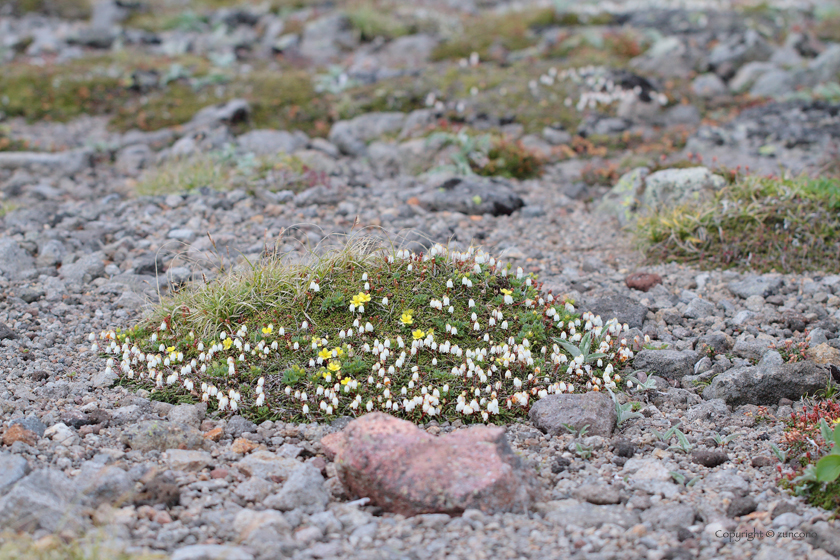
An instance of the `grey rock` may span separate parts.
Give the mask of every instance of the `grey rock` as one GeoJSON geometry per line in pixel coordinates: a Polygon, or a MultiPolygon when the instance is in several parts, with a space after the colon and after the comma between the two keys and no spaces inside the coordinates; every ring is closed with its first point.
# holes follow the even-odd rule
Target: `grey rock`
{"type": "Polygon", "coordinates": [[[200,127],[208,127],[217,126],[220,124],[233,124],[246,120],[250,114],[250,106],[246,100],[242,99],[233,99],[226,102],[202,108],[195,114],[191,120],[185,127],[188,130],[200,127]]]}
{"type": "Polygon", "coordinates": [[[596,528],[606,523],[614,524],[627,529],[639,523],[640,519],[638,513],[619,505],[596,505],[588,503],[581,503],[572,499],[549,502],[545,505],[548,511],[544,514],[545,521],[564,526],[570,523],[584,528],[596,528]]]}
{"type": "Polygon", "coordinates": [[[759,78],[766,73],[778,69],[776,65],[769,62],[751,62],[742,66],[730,81],[729,86],[730,91],[735,94],[740,94],[750,90],[759,78]]]}
{"type": "Polygon", "coordinates": [[[143,421],[125,428],[120,435],[120,441],[133,449],[141,451],[176,449],[202,449],[208,446],[203,434],[194,428],[176,423],[163,421],[143,421]]]}
{"type": "Polygon", "coordinates": [[[692,72],[693,66],[687,47],[681,38],[677,36],[669,36],[658,40],[643,54],[630,60],[630,67],[645,72],[652,72],[664,77],[687,77],[692,72]]]}
{"type": "Polygon", "coordinates": [[[0,452],[0,495],[2,495],[19,480],[28,475],[31,471],[28,461],[23,457],[6,452],[0,452]]]}
{"type": "Polygon", "coordinates": [[[495,216],[504,215],[509,215],[523,206],[525,202],[514,191],[508,181],[496,178],[484,179],[470,177],[468,178],[453,178],[419,196],[420,206],[430,211],[455,211],[470,215],[477,215],[490,214],[495,216]]]}
{"type": "Polygon", "coordinates": [[[242,417],[237,415],[228,420],[225,426],[225,434],[234,438],[240,437],[244,433],[255,432],[257,428],[257,425],[250,421],[242,417]]]}
{"type": "Polygon", "coordinates": [[[706,477],[703,481],[703,487],[719,492],[731,492],[737,496],[745,496],[749,490],[749,483],[740,475],[736,469],[727,469],[714,472],[706,477]]]}
{"type": "Polygon", "coordinates": [[[205,416],[206,412],[206,404],[197,405],[187,404],[175,405],[168,413],[167,417],[170,421],[195,428],[199,427],[205,416]]]}
{"type": "Polygon", "coordinates": [[[174,551],[172,555],[172,560],[254,560],[254,555],[241,547],[230,545],[214,545],[202,544],[200,545],[192,545],[180,548],[174,551]]]}
{"type": "Polygon", "coordinates": [[[100,252],[85,255],[75,262],[61,267],[60,272],[60,277],[68,283],[85,286],[93,280],[101,277],[105,275],[104,255],[100,252]]]}
{"type": "Polygon", "coordinates": [[[406,115],[400,112],[376,112],[364,114],[349,120],[336,122],[331,128],[328,139],[344,153],[348,155],[358,156],[365,155],[367,151],[366,143],[387,134],[399,132],[405,123],[406,115]]]}
{"type": "Polygon", "coordinates": [[[702,319],[714,314],[715,309],[715,305],[707,300],[696,297],[691,300],[683,314],[686,317],[694,319],[702,319]]]}
{"type": "MultiPolygon", "coordinates": [[[[113,371],[107,371],[103,370],[96,373],[91,379],[91,385],[96,388],[105,388],[113,386],[120,377],[113,371]]],[[[141,299],[140,297],[133,294],[127,294],[123,294],[124,296],[129,295],[141,299]]],[[[126,306],[124,300],[118,307],[126,306]]],[[[118,301],[123,300],[122,295],[118,301]]]]}
{"type": "Polygon", "coordinates": [[[713,73],[706,73],[698,76],[692,81],[691,88],[694,93],[700,97],[709,98],[727,94],[728,92],[726,85],[720,77],[713,73]]]}
{"type": "Polygon", "coordinates": [[[649,173],[649,169],[645,167],[639,167],[627,172],[621,176],[611,190],[602,197],[595,211],[616,217],[621,226],[628,225],[635,217],[634,213],[637,208],[645,187],[645,180],[649,173]]]}
{"type": "Polygon", "coordinates": [[[807,541],[813,546],[824,550],[835,557],[840,556],[840,527],[822,520],[818,520],[813,523],[810,523],[802,527],[802,530],[808,532],[807,541]]]}
{"type": "Polygon", "coordinates": [[[729,457],[725,452],[718,450],[697,449],[692,452],[692,462],[702,465],[708,468],[713,468],[729,461],[729,457]]]}
{"type": "Polygon", "coordinates": [[[554,146],[568,144],[572,139],[572,135],[568,132],[561,129],[550,127],[545,127],[542,132],[542,137],[550,144],[554,146]]]}
{"type": "Polygon", "coordinates": [[[91,152],[84,150],[74,150],[63,152],[54,153],[44,152],[0,152],[0,169],[35,168],[43,167],[69,175],[75,174],[90,166],[91,152]]]}
{"type": "Polygon", "coordinates": [[[797,513],[787,512],[773,518],[771,525],[775,528],[779,528],[784,527],[792,529],[794,528],[798,528],[803,521],[803,517],[797,513]]]}
{"type": "Polygon", "coordinates": [[[349,18],[344,13],[334,13],[319,18],[306,23],[301,40],[300,53],[317,65],[325,64],[340,54],[342,47],[352,48],[358,40],[353,32],[349,18]]]}
{"type": "Polygon", "coordinates": [[[9,423],[9,427],[19,423],[24,428],[37,434],[39,438],[44,436],[44,433],[47,427],[40,419],[33,415],[31,415],[25,418],[20,418],[12,419],[9,423]]]}
{"type": "Polygon", "coordinates": [[[84,486],[83,492],[86,504],[95,508],[104,503],[113,504],[119,507],[130,499],[134,492],[134,482],[126,471],[116,466],[101,466],[101,464],[95,464],[90,467],[82,469],[80,476],[84,486]]]}
{"type": "Polygon", "coordinates": [[[0,527],[16,530],[31,532],[40,529],[53,532],[65,529],[77,529],[81,524],[81,515],[73,502],[76,495],[76,485],[60,471],[49,469],[39,469],[18,481],[0,500],[0,527]]]}
{"type": "Polygon", "coordinates": [[[259,477],[254,476],[238,485],[234,492],[238,496],[248,502],[260,502],[274,490],[275,485],[259,477]]]}
{"type": "Polygon", "coordinates": [[[677,351],[679,350],[657,350],[643,349],[635,356],[633,364],[634,368],[648,371],[668,379],[679,379],[687,375],[692,375],[694,372],[694,364],[698,361],[699,357],[696,352],[689,350],[677,351]]]}
{"type": "Polygon", "coordinates": [[[782,97],[794,91],[796,84],[793,74],[786,70],[777,69],[766,72],[758,78],[750,89],[750,94],[754,96],[767,97],[782,97]]]}
{"type": "Polygon", "coordinates": [[[192,242],[197,236],[196,232],[191,229],[185,228],[179,228],[170,230],[167,236],[170,239],[183,242],[188,243],[192,242]]]}
{"type": "Polygon", "coordinates": [[[696,167],[681,169],[667,169],[653,173],[646,177],[644,192],[641,202],[643,208],[660,208],[677,203],[683,203],[708,199],[726,184],[725,179],[704,167],[696,167]]]}
{"type": "Polygon", "coordinates": [[[3,323],[0,323],[0,340],[13,340],[18,338],[18,335],[11,329],[3,323]]]}
{"type": "Polygon", "coordinates": [[[748,62],[768,60],[773,53],[773,49],[754,29],[749,29],[742,34],[736,35],[712,49],[709,55],[709,62],[718,74],[725,78],[731,77],[739,67],[748,62]]]}
{"type": "Polygon", "coordinates": [[[601,317],[605,322],[613,318],[617,319],[620,324],[627,324],[631,328],[642,328],[648,310],[645,306],[630,298],[619,294],[611,294],[591,301],[586,302],[585,309],[590,312],[601,317]]]}
{"type": "Polygon", "coordinates": [[[732,282],[727,285],[729,291],[741,298],[746,299],[754,295],[759,295],[765,298],[778,292],[782,285],[782,279],[778,277],[764,276],[751,276],[740,281],[732,282]]]}
{"type": "Polygon", "coordinates": [[[588,434],[609,437],[615,428],[617,418],[614,405],[609,397],[599,393],[591,392],[583,394],[562,394],[550,395],[541,399],[533,404],[528,416],[538,429],[553,436],[569,433],[562,424],[567,424],[578,431],[588,425],[588,434]]]}
{"type": "Polygon", "coordinates": [[[693,422],[700,420],[716,423],[725,421],[731,414],[729,408],[724,400],[720,399],[711,399],[690,408],[686,413],[686,421],[693,422]]]}
{"type": "Polygon", "coordinates": [[[299,207],[304,207],[312,205],[332,205],[337,204],[343,200],[345,196],[344,192],[339,189],[323,185],[319,185],[299,193],[293,199],[294,204],[299,207]]]}
{"type": "Polygon", "coordinates": [[[814,75],[817,82],[825,82],[836,81],[839,73],[840,75],[840,44],[834,44],[827,47],[822,53],[809,63],[809,69],[814,75]]]}
{"type": "Polygon", "coordinates": [[[754,367],[739,367],[733,368],[716,376],[710,385],[703,391],[704,399],[723,399],[730,407],[745,404],[766,405],[776,405],[782,397],[795,401],[806,395],[812,395],[825,388],[829,374],[825,369],[811,362],[797,362],[778,365],[760,364],[754,367]]]}
{"type": "Polygon", "coordinates": [[[576,499],[598,505],[618,504],[620,500],[619,492],[615,487],[602,484],[583,484],[574,490],[573,495],[576,499]]]}
{"type": "Polygon", "coordinates": [[[731,337],[725,333],[720,331],[717,331],[702,335],[698,339],[695,347],[698,353],[704,353],[707,349],[711,349],[716,354],[721,354],[727,352],[732,348],[733,344],[731,337]]]}
{"type": "Polygon", "coordinates": [[[67,251],[64,245],[60,240],[51,239],[38,246],[38,254],[35,262],[37,267],[42,268],[56,266],[61,263],[67,251]]]}
{"type": "Polygon", "coordinates": [[[199,471],[208,466],[213,464],[213,458],[208,452],[199,450],[177,449],[168,449],[164,456],[164,460],[171,470],[192,472],[199,471]]]}
{"type": "Polygon", "coordinates": [[[668,505],[655,506],[641,513],[641,519],[643,523],[650,523],[654,529],[669,531],[675,531],[681,528],[688,527],[694,524],[696,513],[694,508],[687,504],[666,504],[668,505]]]}
{"type": "MultiPolygon", "coordinates": [[[[735,342],[731,352],[738,357],[750,360],[761,360],[770,350],[770,341],[763,339],[743,339],[735,342]]],[[[776,360],[776,356],[770,356],[769,360],[776,360]]]]}
{"type": "Polygon", "coordinates": [[[291,474],[301,463],[293,458],[283,457],[264,450],[259,450],[252,453],[234,464],[237,469],[249,476],[255,476],[269,480],[283,480],[288,479],[291,474]]]}
{"type": "Polygon", "coordinates": [[[741,497],[737,497],[732,500],[727,508],[727,516],[732,517],[738,517],[749,514],[755,511],[758,505],[755,499],[751,496],[745,496],[741,497]]]}
{"type": "Polygon", "coordinates": [[[291,153],[306,147],[309,140],[307,136],[299,131],[293,133],[280,130],[260,129],[247,132],[237,138],[237,142],[240,148],[246,151],[259,155],[275,155],[279,153],[291,153]]]}
{"type": "Polygon", "coordinates": [[[287,511],[299,509],[306,513],[316,513],[324,511],[329,501],[329,494],[324,485],[324,478],[316,468],[307,464],[301,464],[293,470],[279,492],[263,501],[265,506],[282,511],[287,511]]]}
{"type": "Polygon", "coordinates": [[[119,171],[126,174],[132,174],[151,165],[155,159],[155,154],[147,144],[133,144],[124,147],[117,153],[115,164],[115,168],[119,171]]]}
{"type": "MultiPolygon", "coordinates": [[[[10,237],[0,238],[0,273],[11,280],[17,280],[24,278],[24,272],[34,269],[35,265],[35,260],[10,237]]],[[[0,152],[0,156],[4,155],[0,152]]]]}

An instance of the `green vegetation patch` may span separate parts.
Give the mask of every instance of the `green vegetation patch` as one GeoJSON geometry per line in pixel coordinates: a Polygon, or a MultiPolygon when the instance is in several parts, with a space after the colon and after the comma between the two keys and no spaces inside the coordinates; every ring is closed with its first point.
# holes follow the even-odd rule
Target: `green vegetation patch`
{"type": "Polygon", "coordinates": [[[0,560],[18,560],[22,559],[31,560],[162,560],[167,556],[159,554],[130,554],[118,551],[109,545],[107,537],[97,533],[67,542],[57,535],[48,535],[35,540],[27,534],[4,532],[0,534],[0,560]]]}
{"type": "Polygon", "coordinates": [[[637,234],[646,245],[646,255],[651,262],[673,261],[691,263],[707,268],[738,268],[765,271],[797,271],[816,270],[835,273],[840,271],[840,262],[837,258],[838,238],[840,234],[840,179],[827,177],[815,179],[802,176],[790,179],[746,177],[723,189],[708,203],[693,207],[684,206],[662,209],[639,220],[637,234]]]}
{"type": "Polygon", "coordinates": [[[450,156],[452,164],[434,171],[451,171],[463,175],[476,174],[486,176],[499,176],[524,180],[537,177],[541,174],[543,162],[536,155],[529,151],[519,142],[514,142],[490,134],[472,135],[462,131],[456,134],[447,132],[435,132],[428,137],[428,142],[440,146],[455,145],[459,150],[450,156]]]}
{"type": "Polygon", "coordinates": [[[6,0],[12,5],[12,13],[19,16],[28,13],[38,13],[46,15],[68,19],[86,19],[90,17],[91,13],[91,2],[88,0],[6,0]]]}
{"type": "Polygon", "coordinates": [[[191,157],[171,160],[147,171],[141,176],[135,190],[140,195],[158,195],[187,192],[205,187],[217,190],[226,190],[237,188],[252,190],[256,187],[263,187],[271,191],[287,190],[298,192],[325,183],[329,180],[323,172],[309,167],[296,157],[287,155],[267,156],[237,155],[235,151],[227,151],[196,155],[191,157]]]}
{"type": "Polygon", "coordinates": [[[303,262],[272,256],[213,281],[188,288],[163,301],[145,321],[125,332],[113,330],[90,336],[94,351],[103,352],[107,369],[117,372],[123,383],[144,387],[172,402],[206,401],[210,409],[226,415],[235,412],[256,420],[320,421],[342,416],[357,416],[374,409],[419,422],[430,418],[499,423],[526,416],[531,402],[552,393],[615,390],[622,381],[616,372],[633,354],[621,341],[622,326],[576,310],[571,302],[541,294],[536,278],[501,263],[480,250],[451,251],[437,244],[424,256],[390,248],[365,236],[349,245],[323,250],[303,262]]]}

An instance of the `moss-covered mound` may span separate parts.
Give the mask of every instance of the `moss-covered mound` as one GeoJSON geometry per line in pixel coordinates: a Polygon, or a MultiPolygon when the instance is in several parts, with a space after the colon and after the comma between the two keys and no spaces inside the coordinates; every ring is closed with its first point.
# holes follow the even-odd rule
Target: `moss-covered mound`
{"type": "Polygon", "coordinates": [[[314,421],[378,410],[416,421],[432,418],[501,423],[526,414],[532,401],[553,393],[614,389],[622,381],[616,372],[633,354],[621,339],[622,326],[576,310],[572,303],[541,292],[537,279],[476,249],[456,253],[438,245],[424,255],[386,248],[368,240],[295,263],[277,256],[178,293],[158,306],[145,322],[125,332],[110,331],[91,336],[94,349],[104,351],[108,367],[120,376],[121,382],[151,389],[156,398],[173,402],[207,402],[210,410],[239,413],[256,420],[314,421]]]}

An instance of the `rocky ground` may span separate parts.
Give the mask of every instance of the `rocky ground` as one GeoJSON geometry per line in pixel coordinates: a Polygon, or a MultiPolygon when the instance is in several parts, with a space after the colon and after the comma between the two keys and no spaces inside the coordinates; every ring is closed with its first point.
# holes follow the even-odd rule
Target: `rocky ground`
{"type": "MultiPolygon", "coordinates": [[[[795,274],[705,271],[675,264],[646,263],[622,223],[627,216],[609,182],[588,180],[596,169],[621,170],[658,163],[632,159],[678,129],[687,142],[654,152],[666,162],[683,160],[749,167],[760,172],[835,172],[840,123],[836,101],[840,44],[803,30],[822,5],[774,3],[767,13],[735,11],[720,2],[681,6],[613,3],[582,6],[581,14],[613,14],[607,29],[658,30],[658,38],[623,67],[584,77],[580,96],[614,96],[579,112],[576,126],[513,119],[486,109],[483,93],[423,92],[421,106],[370,112],[303,131],[244,127],[260,118],[260,103],[243,95],[203,109],[174,126],[120,131],[105,113],[36,122],[10,111],[0,132],[0,190],[0,416],[0,527],[26,532],[43,543],[85,535],[112,551],[165,554],[177,559],[332,558],[829,558],[840,555],[840,529],[828,515],[778,487],[780,464],[770,447],[781,442],[784,420],[807,404],[801,397],[824,389],[831,374],[826,364],[840,365],[840,277],[819,271],[795,274]],[[651,374],[656,386],[628,396],[641,404],[641,417],[615,422],[611,403],[595,417],[561,407],[505,428],[516,475],[534,492],[515,513],[496,513],[471,506],[461,514],[404,515],[359,499],[335,466],[336,449],[321,439],[346,427],[346,418],[329,425],[264,422],[258,426],[238,416],[207,416],[203,405],[170,405],[117,385],[88,340],[89,333],[134,325],[150,303],[185,283],[213,278],[224,267],[273,252],[299,252],[329,236],[367,229],[419,251],[432,240],[463,248],[477,242],[603,318],[616,316],[650,345],[637,349],[632,368],[651,374]],[[443,120],[506,136],[547,160],[542,174],[533,180],[451,175],[449,149],[425,138],[443,120]],[[278,153],[290,153],[311,172],[250,175],[222,191],[196,184],[192,190],[137,195],[152,173],[196,154],[225,153],[231,162],[278,153]],[[786,341],[809,348],[808,360],[788,364],[780,352],[786,341]],[[657,434],[679,425],[687,441],[661,441],[657,434]],[[572,434],[560,424],[590,425],[590,433],[572,434]],[[659,276],[636,284],[626,279],[637,271],[659,276]],[[598,79],[629,85],[607,90],[598,79]],[[763,25],[745,26],[744,12],[763,25]],[[573,148],[588,138],[594,150],[573,148]]],[[[239,68],[272,59],[313,69],[340,64],[335,79],[384,84],[395,76],[431,80],[429,54],[446,36],[446,25],[388,40],[359,41],[335,7],[319,6],[268,14],[263,8],[215,9],[194,31],[150,31],[127,19],[143,2],[98,3],[90,20],[22,13],[19,3],[0,8],[0,57],[10,69],[21,64],[65,64],[130,48],[152,55],[187,52],[206,59],[230,55],[239,68]]],[[[444,20],[445,14],[505,12],[507,3],[423,2],[401,7],[400,16],[444,20]]],[[[562,26],[548,25],[523,50],[490,46],[494,66],[511,67],[551,49],[562,26]]],[[[674,199],[714,184],[710,171],[701,176],[667,176],[674,199]]],[[[419,428],[435,436],[465,431],[462,425],[432,422],[419,428]]],[[[547,69],[529,89],[548,89],[563,76],[547,69]]],[[[451,60],[454,69],[483,68],[484,60],[451,60]]],[[[421,502],[428,481],[417,475],[411,482],[421,502]]],[[[447,469],[445,453],[434,466],[447,469]]]]}

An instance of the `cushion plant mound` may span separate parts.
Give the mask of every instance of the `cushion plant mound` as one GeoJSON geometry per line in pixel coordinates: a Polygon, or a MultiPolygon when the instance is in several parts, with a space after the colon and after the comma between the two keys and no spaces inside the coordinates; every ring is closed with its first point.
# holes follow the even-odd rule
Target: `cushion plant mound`
{"type": "Polygon", "coordinates": [[[478,248],[460,252],[436,245],[423,255],[391,249],[367,239],[295,264],[278,256],[184,290],[163,301],[147,320],[127,331],[111,330],[89,338],[125,384],[149,388],[155,398],[172,402],[206,401],[210,411],[241,414],[253,420],[318,421],[379,411],[417,422],[435,419],[501,423],[527,415],[530,403],[549,394],[612,390],[622,381],[615,371],[633,356],[621,338],[622,324],[577,311],[571,302],[542,293],[534,276],[500,262],[478,248]]]}

